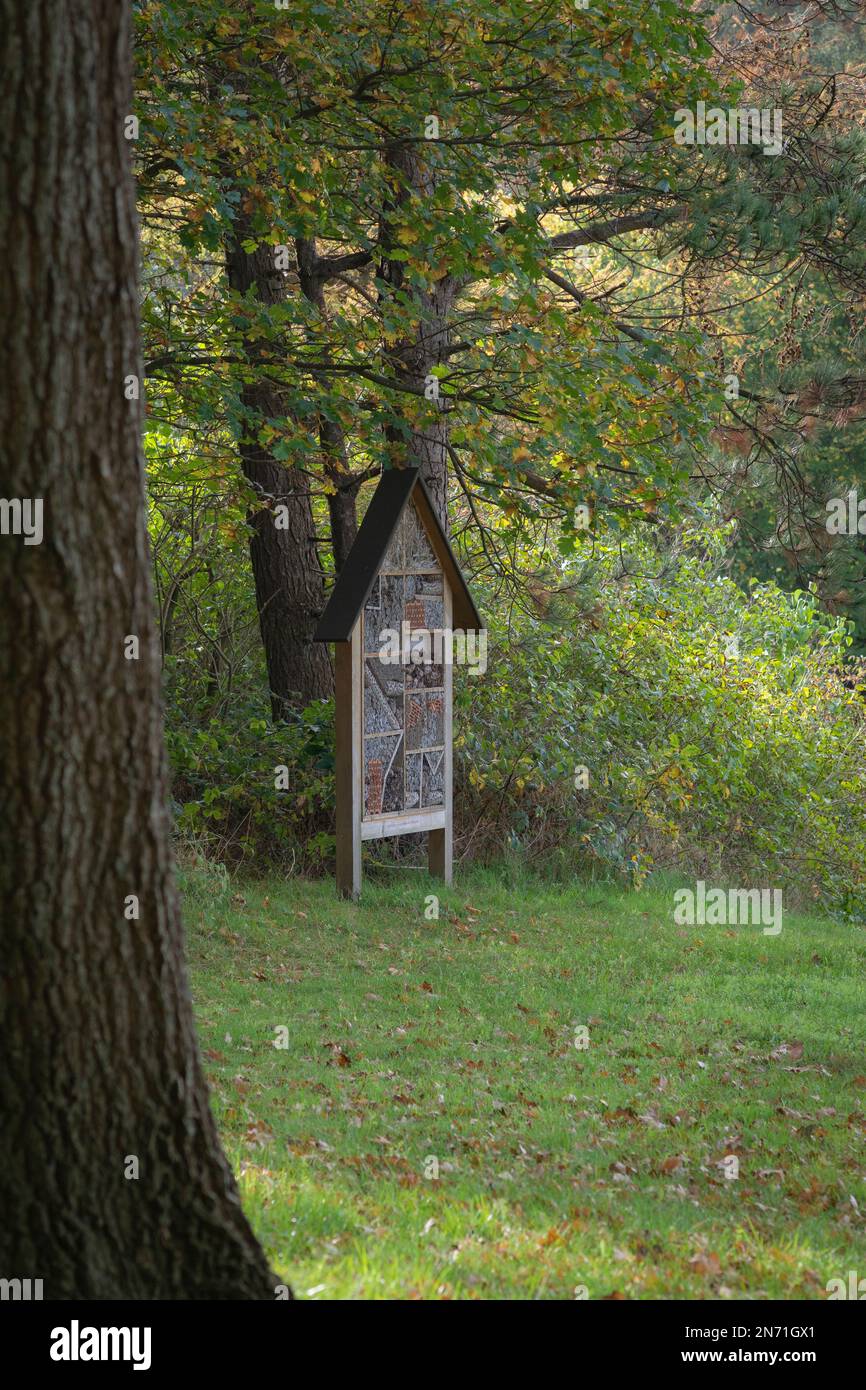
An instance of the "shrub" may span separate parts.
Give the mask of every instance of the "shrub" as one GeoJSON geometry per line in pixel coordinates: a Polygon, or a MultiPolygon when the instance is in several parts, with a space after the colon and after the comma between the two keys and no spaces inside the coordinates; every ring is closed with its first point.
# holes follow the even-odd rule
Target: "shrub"
{"type": "MultiPolygon", "coordinates": [[[[507,611],[494,592],[479,595],[489,630],[488,670],[482,677],[456,671],[455,808],[458,855],[542,867],[546,874],[624,875],[638,885],[655,869],[771,887],[859,916],[866,907],[866,787],[862,685],[844,674],[850,637],[843,622],[824,615],[815,595],[755,582],[745,591],[724,574],[727,531],[696,528],[659,543],[632,540],[627,551],[595,542],[591,562],[570,558],[547,563],[507,611]]],[[[201,715],[206,705],[173,699],[170,679],[168,731],[178,832],[202,854],[226,864],[314,873],[331,865],[334,848],[333,703],[317,702],[284,725],[263,716],[251,678],[215,717],[201,715]],[[276,768],[285,769],[286,791],[275,787],[276,768]]],[[[402,856],[405,843],[380,847],[380,854],[402,856]]]]}
{"type": "Polygon", "coordinates": [[[786,887],[845,911],[861,911],[865,902],[866,792],[862,690],[846,688],[839,676],[850,640],[843,623],[822,613],[814,595],[753,583],[747,593],[720,572],[724,535],[694,531],[663,563],[645,541],[624,560],[619,550],[601,551],[591,566],[571,565],[535,588],[535,612],[516,609],[504,623],[491,602],[483,611],[490,616],[489,667],[484,679],[458,676],[460,805],[466,843],[473,854],[495,858],[506,844],[532,861],[627,873],[638,882],[655,866],[786,887]]]}
{"type": "Polygon", "coordinates": [[[169,716],[167,738],[173,777],[174,808],[179,835],[193,840],[204,855],[233,865],[252,862],[261,870],[278,865],[289,871],[317,871],[333,854],[334,759],[333,754],[333,702],[312,703],[292,722],[275,724],[245,703],[233,706],[223,719],[210,719],[202,728],[180,720],[176,710],[169,716]],[[286,789],[277,789],[277,770],[286,789]]]}

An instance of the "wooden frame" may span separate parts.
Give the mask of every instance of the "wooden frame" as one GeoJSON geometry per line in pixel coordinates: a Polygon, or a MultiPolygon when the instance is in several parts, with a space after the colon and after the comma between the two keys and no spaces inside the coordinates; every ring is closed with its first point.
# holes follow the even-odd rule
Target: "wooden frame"
{"type": "Polygon", "coordinates": [[[335,757],[336,789],[336,874],[338,891],[342,897],[359,898],[361,883],[361,831],[362,781],[361,756],[363,745],[361,683],[361,655],[360,618],[348,642],[337,643],[335,649],[335,684],[336,734],[335,757]]]}
{"type": "MultiPolygon", "coordinates": [[[[442,878],[448,886],[452,883],[453,867],[453,664],[446,661],[444,669],[444,766],[443,778],[445,801],[442,826],[431,827],[428,832],[428,868],[431,875],[442,878]]],[[[444,627],[451,631],[453,606],[451,585],[444,576],[444,627]]]]}
{"type": "MultiPolygon", "coordinates": [[[[364,816],[364,666],[365,656],[364,615],[360,614],[348,642],[335,643],[336,771],[337,824],[336,829],[336,876],[339,895],[357,901],[361,892],[363,842],[403,834],[428,832],[428,866],[431,874],[451,884],[453,872],[453,663],[443,662],[443,805],[380,814],[369,817],[364,816]]],[[[451,586],[443,573],[443,628],[451,631],[453,607],[451,586]]]]}
{"type": "Polygon", "coordinates": [[[451,884],[453,868],[453,689],[452,639],[455,619],[460,629],[481,629],[481,619],[417,468],[385,470],[314,635],[335,645],[336,739],[336,848],[338,892],[344,897],[358,899],[361,889],[363,841],[410,833],[427,833],[429,872],[451,884]],[[417,632],[445,635],[445,651],[423,649],[429,659],[420,671],[403,644],[417,632]],[[364,625],[379,624],[374,641],[364,625]],[[392,644],[399,627],[399,650],[392,644]]]}

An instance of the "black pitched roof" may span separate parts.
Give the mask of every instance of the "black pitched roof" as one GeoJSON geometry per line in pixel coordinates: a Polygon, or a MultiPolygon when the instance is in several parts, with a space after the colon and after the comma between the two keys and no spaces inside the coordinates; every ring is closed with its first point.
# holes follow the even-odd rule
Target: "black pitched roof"
{"type": "Polygon", "coordinates": [[[314,634],[316,641],[348,641],[369,595],[405,506],[412,497],[422,519],[436,557],[448,579],[452,592],[452,621],[455,629],[476,630],[482,627],[480,616],[441,525],[418,468],[393,468],[384,471],[368,507],[357,535],[314,634]]]}

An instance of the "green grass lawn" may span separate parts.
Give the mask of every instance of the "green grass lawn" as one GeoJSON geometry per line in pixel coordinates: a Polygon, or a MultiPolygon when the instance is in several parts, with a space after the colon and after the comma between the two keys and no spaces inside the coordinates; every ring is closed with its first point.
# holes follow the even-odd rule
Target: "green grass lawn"
{"type": "Polygon", "coordinates": [[[224,883],[216,875],[186,877],[186,912],[197,1014],[216,1113],[250,1218],[274,1265],[300,1298],[824,1298],[827,1279],[866,1272],[866,1065],[863,1011],[866,935],[863,927],[789,916],[779,937],[764,936],[758,927],[674,926],[672,892],[625,893],[589,885],[559,888],[476,871],[442,894],[440,920],[425,920],[425,896],[438,888],[415,870],[401,870],[366,884],[362,906],[339,903],[329,882],[224,883]],[[589,1028],[589,1047],[575,1047],[577,1025],[589,1028]],[[725,1177],[725,1156],[738,1159],[739,1177],[725,1177]]]}

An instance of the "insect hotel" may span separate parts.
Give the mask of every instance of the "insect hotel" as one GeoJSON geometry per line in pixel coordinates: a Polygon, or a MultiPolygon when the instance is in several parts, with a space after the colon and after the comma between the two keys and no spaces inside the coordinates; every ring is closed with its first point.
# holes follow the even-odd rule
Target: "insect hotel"
{"type": "Polygon", "coordinates": [[[452,686],[454,635],[482,629],[479,615],[417,468],[385,470],[315,633],[316,640],[335,643],[336,731],[337,886],[341,896],[356,898],[360,895],[362,841],[400,834],[427,832],[429,870],[450,884],[452,872],[452,686]]]}

